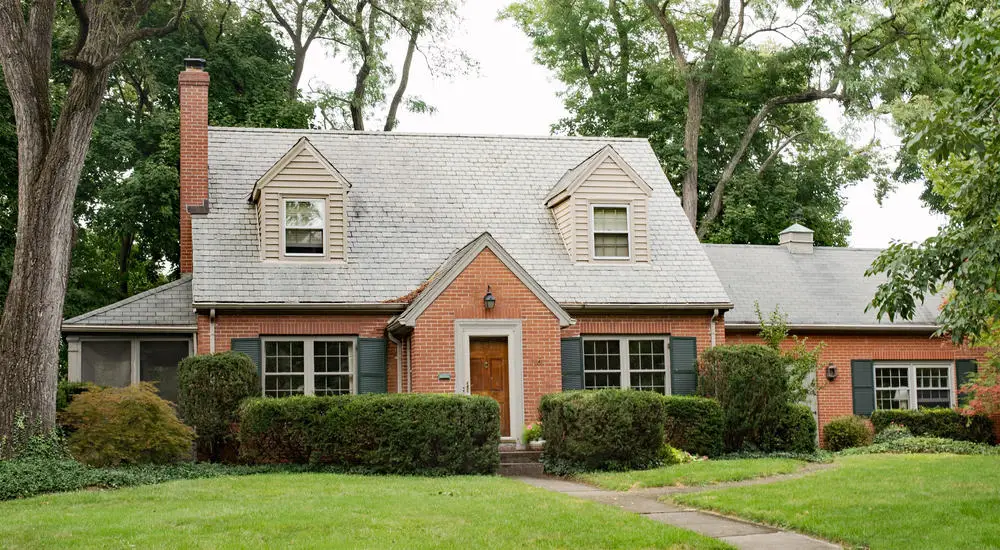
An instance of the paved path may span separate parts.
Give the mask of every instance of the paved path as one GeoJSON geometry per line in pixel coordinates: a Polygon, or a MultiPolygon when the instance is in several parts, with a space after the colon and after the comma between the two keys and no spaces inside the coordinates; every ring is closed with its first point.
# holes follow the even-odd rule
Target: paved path
{"type": "MultiPolygon", "coordinates": [[[[664,494],[682,492],[720,488],[723,484],[692,488],[672,488],[650,489],[621,492],[601,490],[588,485],[551,477],[536,478],[530,477],[521,477],[516,479],[537,487],[613,506],[642,515],[652,520],[697,532],[747,550],[831,550],[841,548],[836,545],[799,534],[676,505],[660,502],[657,497],[664,494]]],[[[801,473],[751,480],[759,483],[772,482],[806,474],[801,473]]],[[[724,485],[732,486],[741,481],[724,485]]]]}

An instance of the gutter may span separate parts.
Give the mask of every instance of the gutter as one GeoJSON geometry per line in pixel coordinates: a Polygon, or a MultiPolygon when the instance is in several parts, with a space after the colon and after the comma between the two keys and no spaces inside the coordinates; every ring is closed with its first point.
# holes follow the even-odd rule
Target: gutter
{"type": "Polygon", "coordinates": [[[182,326],[176,325],[99,325],[73,324],[63,324],[61,327],[62,332],[67,333],[167,333],[188,334],[197,332],[197,325],[186,325],[182,326]]]}
{"type": "Polygon", "coordinates": [[[716,320],[720,313],[717,307],[713,312],[713,314],[710,320],[710,345],[715,348],[716,345],[716,320]]]}
{"type": "Polygon", "coordinates": [[[580,313],[605,313],[612,312],[631,313],[642,312],[653,313],[665,311],[715,311],[722,312],[732,309],[734,305],[728,302],[718,302],[714,303],[688,303],[666,304],[630,303],[573,303],[561,304],[567,312],[580,313]]]}
{"type": "MultiPolygon", "coordinates": [[[[883,333],[901,332],[918,333],[933,333],[941,328],[937,325],[882,325],[860,324],[790,324],[786,326],[790,331],[839,332],[860,332],[883,333]]],[[[734,323],[730,322],[726,324],[726,331],[731,329],[736,332],[760,331],[760,323],[734,323]]]]}
{"type": "Polygon", "coordinates": [[[397,386],[396,393],[402,393],[402,342],[398,339],[389,331],[387,331],[387,336],[390,342],[392,342],[396,347],[396,354],[397,386]]]}
{"type": "Polygon", "coordinates": [[[215,308],[211,309],[209,314],[210,324],[210,353],[215,353],[216,346],[215,331],[215,325],[216,313],[215,308]]]}
{"type": "Polygon", "coordinates": [[[304,310],[314,312],[339,312],[362,313],[399,313],[405,310],[408,304],[400,303],[330,303],[308,302],[304,303],[284,302],[243,303],[221,302],[202,302],[193,304],[194,308],[200,310],[212,309],[230,311],[249,311],[253,310],[264,311],[289,311],[300,312],[304,310]]]}

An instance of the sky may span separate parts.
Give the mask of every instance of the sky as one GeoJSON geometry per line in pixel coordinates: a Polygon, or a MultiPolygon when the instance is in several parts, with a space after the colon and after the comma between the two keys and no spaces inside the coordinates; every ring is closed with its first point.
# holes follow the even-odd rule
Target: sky
{"type": "MultiPolygon", "coordinates": [[[[528,38],[509,21],[497,21],[497,15],[511,0],[467,0],[460,13],[463,21],[448,45],[468,53],[479,65],[473,73],[452,79],[432,77],[423,59],[415,58],[408,89],[436,108],[433,114],[402,113],[397,131],[441,133],[525,135],[545,135],[550,133],[551,125],[567,114],[558,95],[562,85],[546,68],[534,63],[528,38]]],[[[901,186],[879,206],[875,199],[873,183],[867,182],[847,188],[844,192],[846,203],[843,214],[852,223],[851,247],[885,247],[893,240],[918,241],[933,235],[944,219],[929,212],[920,201],[921,183],[901,186]]],[[[321,46],[314,46],[309,52],[303,83],[306,88],[322,83],[343,82],[352,78],[347,68],[327,58],[321,46]]],[[[832,128],[842,128],[842,122],[833,107],[822,109],[832,128]]],[[[899,143],[889,128],[879,127],[879,138],[885,143],[899,143]]],[[[871,139],[871,133],[856,139],[871,139]]]]}

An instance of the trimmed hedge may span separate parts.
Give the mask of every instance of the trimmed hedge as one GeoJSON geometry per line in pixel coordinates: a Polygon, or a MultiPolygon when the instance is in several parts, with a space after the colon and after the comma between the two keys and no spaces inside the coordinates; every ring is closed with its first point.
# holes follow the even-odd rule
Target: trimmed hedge
{"type": "Polygon", "coordinates": [[[816,452],[817,428],[816,422],[811,410],[807,405],[801,404],[786,405],[782,415],[771,425],[764,428],[759,444],[759,449],[767,452],[812,453],[816,452]]]}
{"type": "Polygon", "coordinates": [[[247,398],[261,395],[261,388],[257,368],[253,361],[244,353],[224,352],[208,355],[199,355],[188,357],[180,362],[178,375],[179,385],[178,405],[180,414],[184,421],[195,429],[199,454],[212,460],[218,460],[223,457],[235,458],[236,450],[231,448],[236,442],[235,425],[238,420],[240,402],[247,398]]]}
{"type": "Polygon", "coordinates": [[[893,423],[908,428],[914,436],[926,436],[989,444],[994,443],[994,428],[992,420],[985,415],[966,416],[950,409],[922,409],[918,410],[877,410],[872,413],[871,419],[877,434],[893,423]]]}
{"type": "Polygon", "coordinates": [[[665,432],[664,425],[665,417],[664,396],[644,391],[608,389],[576,391],[549,394],[542,397],[540,411],[546,448],[543,454],[543,463],[549,473],[564,474],[581,471],[647,469],[661,464],[665,432]]]}
{"type": "Polygon", "coordinates": [[[712,457],[721,455],[723,451],[724,413],[719,403],[713,399],[690,396],[666,396],[664,400],[664,410],[665,442],[671,446],[688,452],[692,454],[712,457]]]}
{"type": "Polygon", "coordinates": [[[1000,456],[1000,447],[967,441],[958,441],[944,438],[930,437],[904,437],[887,442],[875,444],[866,447],[850,448],[837,454],[842,455],[861,455],[887,453],[894,454],[933,454],[940,453],[966,455],[977,455],[1000,456]]]}
{"type": "Polygon", "coordinates": [[[384,394],[322,397],[255,398],[245,401],[241,407],[239,433],[241,458],[249,463],[264,464],[287,463],[328,465],[352,472],[364,473],[442,475],[495,473],[499,467],[500,412],[498,403],[488,397],[476,396],[420,394],[384,394]]]}
{"type": "Polygon", "coordinates": [[[868,446],[872,443],[873,433],[866,420],[858,416],[849,415],[836,418],[824,426],[823,435],[824,448],[834,452],[849,448],[868,446]]]}

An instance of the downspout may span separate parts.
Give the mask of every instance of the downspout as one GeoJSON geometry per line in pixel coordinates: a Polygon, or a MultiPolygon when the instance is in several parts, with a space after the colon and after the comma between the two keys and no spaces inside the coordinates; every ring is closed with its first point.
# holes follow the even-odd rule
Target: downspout
{"type": "Polygon", "coordinates": [[[412,334],[407,337],[406,353],[407,357],[406,359],[407,381],[407,393],[413,393],[412,384],[412,367],[411,360],[412,338],[412,334]]]}
{"type": "Polygon", "coordinates": [[[403,350],[401,341],[392,335],[392,333],[387,331],[388,340],[396,346],[396,356],[397,384],[396,393],[402,393],[402,356],[403,350]]]}
{"type": "Polygon", "coordinates": [[[710,343],[712,347],[716,346],[716,319],[719,314],[719,309],[717,308],[713,310],[713,314],[710,320],[710,343]]]}
{"type": "Polygon", "coordinates": [[[209,353],[215,353],[216,349],[215,338],[215,324],[216,312],[214,308],[212,308],[209,313],[210,323],[210,348],[209,353]]]}

